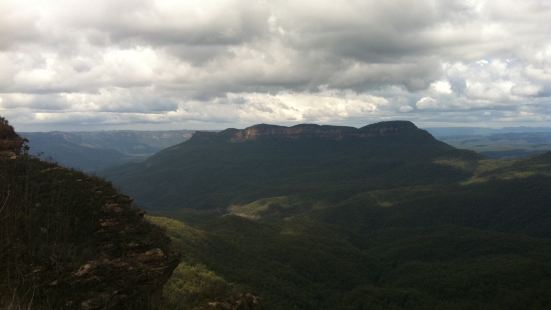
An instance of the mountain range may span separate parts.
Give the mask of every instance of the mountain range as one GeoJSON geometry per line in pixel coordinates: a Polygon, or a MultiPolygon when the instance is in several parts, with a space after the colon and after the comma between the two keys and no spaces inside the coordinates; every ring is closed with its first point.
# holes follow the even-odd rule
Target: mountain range
{"type": "Polygon", "coordinates": [[[140,163],[134,163],[107,171],[105,176],[135,198],[145,208],[158,210],[180,208],[209,209],[224,208],[233,203],[242,203],[269,196],[317,192],[326,195],[339,195],[374,188],[385,188],[389,186],[430,183],[439,180],[446,182],[464,177],[464,171],[436,162],[455,159],[469,161],[476,160],[479,156],[473,152],[459,150],[437,140],[425,131],[406,121],[394,121],[374,124],[359,128],[331,126],[301,125],[290,127],[267,125],[257,125],[242,130],[230,129],[215,133],[209,132],[198,132],[190,140],[162,151],[140,163]]]}
{"type": "Polygon", "coordinates": [[[441,140],[456,147],[460,148],[473,150],[489,158],[524,158],[551,151],[551,133],[547,132],[512,132],[508,133],[504,133],[484,135],[461,135],[440,137],[441,140]]]}
{"type": "Polygon", "coordinates": [[[267,309],[544,309],[551,306],[551,300],[546,292],[550,286],[551,228],[551,155],[546,153],[531,158],[512,160],[491,160],[472,151],[461,150],[435,139],[431,134],[406,121],[380,122],[359,128],[334,126],[300,125],[289,127],[262,124],[243,129],[230,129],[215,133],[196,133],[188,141],[168,148],[140,163],[129,164],[108,170],[105,175],[154,215],[148,219],[166,229],[184,259],[165,288],[169,309],[198,307],[217,296],[253,292],[267,309]],[[183,286],[187,278],[200,279],[200,294],[183,286]]]}
{"type": "Polygon", "coordinates": [[[21,136],[29,140],[30,153],[44,159],[60,163],[65,166],[85,171],[96,171],[130,162],[141,161],[161,150],[189,139],[194,131],[188,130],[178,131],[108,131],[86,132],[30,132],[20,133],[21,136]]]}
{"type": "MultiPolygon", "coordinates": [[[[98,173],[109,168],[129,163],[143,161],[154,154],[166,148],[182,143],[191,137],[195,131],[191,130],[156,131],[126,131],[58,132],[24,132],[19,134],[28,139],[31,154],[38,156],[46,160],[58,163],[64,166],[78,169],[84,171],[98,173]]],[[[469,127],[450,127],[448,128],[427,128],[426,130],[440,140],[455,147],[462,149],[472,150],[491,158],[519,158],[551,151],[550,128],[540,128],[516,127],[496,129],[469,127]]],[[[346,134],[350,134],[352,127],[320,126],[311,124],[298,126],[292,130],[296,133],[310,130],[310,134],[315,130],[321,130],[331,127],[338,128],[346,134]]]]}
{"type": "MultiPolygon", "coordinates": [[[[513,159],[491,159],[471,150],[463,150],[441,141],[409,121],[386,121],[359,128],[308,124],[289,127],[261,124],[242,129],[229,129],[218,132],[196,132],[186,141],[167,147],[144,160],[98,170],[108,181],[26,155],[23,141],[4,120],[0,129],[0,234],[2,241],[0,267],[5,277],[0,277],[0,306],[17,304],[25,307],[29,300],[47,309],[113,309],[154,307],[161,309],[550,309],[551,303],[551,207],[551,153],[542,151],[530,157],[513,159]],[[149,210],[146,216],[136,206],[149,210]]],[[[136,154],[145,147],[127,136],[112,150],[136,154]]],[[[104,136],[105,141],[89,144],[73,138],[61,140],[82,146],[116,144],[104,136]]]]}

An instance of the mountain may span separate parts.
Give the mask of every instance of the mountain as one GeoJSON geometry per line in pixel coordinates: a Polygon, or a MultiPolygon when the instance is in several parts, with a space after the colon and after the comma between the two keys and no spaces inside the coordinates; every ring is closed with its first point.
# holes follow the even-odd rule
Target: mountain
{"type": "Polygon", "coordinates": [[[392,137],[385,142],[395,142],[399,139],[406,143],[416,143],[414,142],[427,143],[434,142],[428,133],[416,127],[413,123],[406,121],[392,121],[373,124],[358,129],[353,127],[320,125],[312,124],[302,124],[290,127],[264,124],[255,125],[242,130],[234,129],[230,129],[217,133],[201,132],[197,135],[193,136],[194,141],[205,141],[240,142],[270,140],[327,140],[331,141],[352,140],[362,141],[392,137]]]}
{"type": "Polygon", "coordinates": [[[551,307],[551,299],[547,291],[551,284],[551,211],[549,207],[551,180],[551,153],[518,160],[499,160],[487,159],[472,152],[457,149],[436,139],[410,122],[395,121],[378,123],[359,128],[309,125],[284,126],[258,125],[241,130],[230,129],[217,133],[196,133],[190,140],[162,151],[143,162],[109,170],[108,177],[156,215],[147,219],[165,228],[183,259],[163,291],[166,297],[163,306],[168,309],[201,308],[215,300],[229,296],[249,296],[249,300],[259,300],[264,309],[545,309],[551,307]]]}
{"type": "Polygon", "coordinates": [[[139,160],[137,157],[126,155],[114,149],[101,148],[78,144],[70,141],[67,137],[60,133],[34,133],[32,134],[23,134],[30,142],[30,150],[33,155],[38,156],[46,160],[59,163],[64,166],[77,169],[84,171],[94,171],[106,168],[112,166],[121,165],[128,162],[139,160]]]}
{"type": "Polygon", "coordinates": [[[361,128],[305,124],[289,127],[262,124],[240,130],[230,129],[219,132],[197,132],[188,141],[162,150],[146,160],[106,170],[107,176],[155,215],[143,216],[129,197],[116,191],[109,182],[27,156],[23,141],[6,122],[0,128],[0,232],[0,307],[24,308],[30,303],[56,309],[146,308],[154,304],[159,309],[551,309],[551,207],[551,151],[524,159],[496,160],[450,146],[407,121],[378,122],[361,128]]]}
{"type": "Polygon", "coordinates": [[[385,188],[389,186],[421,184],[437,181],[448,182],[465,177],[464,171],[440,162],[455,159],[468,162],[478,159],[478,155],[472,152],[458,150],[433,138],[430,134],[407,121],[393,121],[373,124],[360,128],[333,126],[323,126],[306,124],[289,127],[260,124],[242,130],[230,129],[219,132],[197,132],[187,141],[159,152],[142,163],[130,164],[107,171],[105,175],[133,197],[146,209],[165,210],[185,208],[202,209],[224,209],[232,204],[248,202],[265,197],[304,193],[319,194],[336,197],[370,189],[385,188]]]}
{"type": "Polygon", "coordinates": [[[64,166],[79,169],[85,171],[96,171],[130,162],[141,161],[160,150],[185,141],[192,135],[193,131],[182,130],[178,131],[110,131],[88,132],[33,132],[20,134],[29,141],[31,154],[56,162],[64,166]]]}
{"type": "Polygon", "coordinates": [[[132,199],[120,193],[104,180],[37,159],[27,154],[23,139],[19,137],[4,119],[0,119],[0,309],[149,309],[160,300],[160,294],[165,283],[178,263],[178,256],[170,247],[170,241],[160,228],[144,220],[144,212],[132,206],[132,199]]]}

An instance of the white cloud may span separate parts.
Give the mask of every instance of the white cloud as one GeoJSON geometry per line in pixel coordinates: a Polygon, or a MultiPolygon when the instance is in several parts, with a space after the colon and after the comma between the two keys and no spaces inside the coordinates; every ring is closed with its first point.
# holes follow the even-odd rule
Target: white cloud
{"type": "Polygon", "coordinates": [[[411,1],[302,1],[228,0],[212,1],[134,0],[79,2],[77,6],[73,0],[0,0],[0,113],[9,116],[15,125],[24,129],[37,121],[47,128],[103,128],[105,123],[141,127],[153,125],[214,127],[247,125],[258,122],[334,122],[355,124],[365,119],[404,117],[403,113],[421,123],[473,122],[485,110],[490,123],[546,121],[551,93],[551,31],[551,5],[546,1],[431,0],[411,1]]]}
{"type": "Polygon", "coordinates": [[[452,94],[452,90],[451,85],[448,80],[440,80],[433,82],[430,86],[430,90],[435,93],[437,94],[441,94],[448,95],[452,94]]]}
{"type": "Polygon", "coordinates": [[[416,107],[419,109],[436,109],[440,108],[440,107],[438,103],[434,98],[428,97],[423,97],[416,102],[416,107]]]}

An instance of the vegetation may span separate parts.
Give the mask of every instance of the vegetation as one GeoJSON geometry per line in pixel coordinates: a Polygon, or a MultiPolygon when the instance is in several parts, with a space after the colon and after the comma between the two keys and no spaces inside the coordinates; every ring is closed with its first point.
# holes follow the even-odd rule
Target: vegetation
{"type": "Polygon", "coordinates": [[[523,160],[487,160],[470,153],[447,147],[426,137],[409,144],[402,140],[396,145],[391,141],[338,141],[267,139],[234,143],[212,137],[207,141],[191,141],[164,151],[142,164],[118,170],[128,189],[138,193],[139,202],[151,207],[158,203],[157,213],[165,216],[150,217],[151,221],[164,227],[183,258],[182,271],[175,273],[165,290],[171,301],[181,301],[179,307],[203,309],[219,296],[249,293],[258,296],[266,309],[548,309],[551,305],[548,289],[551,285],[551,210],[548,206],[551,199],[551,154],[523,160]],[[140,178],[148,179],[149,188],[141,187],[140,178]]]}
{"type": "MultiPolygon", "coordinates": [[[[335,134],[338,138],[331,140],[313,137],[304,139],[266,138],[252,141],[231,142],[231,130],[192,139],[158,153],[142,163],[123,166],[106,172],[105,176],[138,201],[146,209],[167,211],[184,208],[203,209],[224,209],[229,205],[246,203],[267,197],[310,194],[315,197],[324,196],[338,199],[369,190],[389,188],[407,185],[429,184],[435,182],[449,183],[468,177],[470,173],[452,166],[439,164],[438,160],[458,159],[473,162],[480,157],[473,152],[457,150],[435,139],[427,133],[413,126],[407,127],[398,135],[376,135],[363,138],[340,138],[340,127],[326,126],[324,134],[335,134]]],[[[388,124],[388,130],[404,124],[397,122],[388,124]]]]}
{"type": "Polygon", "coordinates": [[[222,278],[206,268],[204,265],[189,265],[183,262],[175,269],[171,278],[165,286],[163,294],[164,300],[161,309],[198,309],[205,308],[210,303],[217,300],[224,300],[230,298],[232,294],[232,286],[222,278]]]}
{"type": "MultiPolygon", "coordinates": [[[[130,206],[130,200],[103,180],[35,159],[12,149],[0,161],[0,275],[0,306],[36,304],[46,308],[136,308],[150,303],[174,267],[174,273],[163,288],[164,298],[156,303],[159,309],[534,309],[551,309],[551,208],[551,152],[527,159],[491,160],[445,145],[405,121],[358,128],[305,125],[286,127],[260,125],[241,131],[235,129],[202,135],[161,152],[141,164],[133,164],[111,170],[108,175],[157,215],[145,217],[154,226],[143,221],[142,214],[130,206]],[[172,251],[180,254],[179,266],[172,251]],[[165,235],[172,240],[171,250],[165,235]]],[[[22,146],[9,140],[4,146],[22,146]]]]}
{"type": "Polygon", "coordinates": [[[8,156],[0,156],[0,308],[57,309],[119,309],[126,308],[143,309],[149,306],[177,263],[177,258],[169,248],[169,240],[158,228],[143,221],[143,212],[131,207],[131,199],[119,193],[106,181],[64,168],[52,163],[47,163],[20,152],[22,140],[4,122],[0,129],[0,144],[4,147],[0,151],[9,153],[8,156]]]}
{"type": "MultiPolygon", "coordinates": [[[[422,207],[413,205],[410,214],[400,215],[400,207],[361,206],[345,204],[278,221],[253,220],[232,215],[214,218],[186,226],[193,234],[180,233],[174,226],[165,226],[183,255],[183,261],[190,265],[199,264],[216,278],[229,284],[224,293],[237,290],[257,294],[266,309],[400,309],[544,309],[551,305],[547,290],[551,283],[549,258],[551,254],[551,241],[536,230],[533,237],[524,232],[528,228],[519,225],[514,229],[508,226],[500,229],[478,225],[476,217],[467,225],[459,225],[450,220],[437,219],[426,225],[410,215],[423,216],[422,207]]],[[[202,305],[207,304],[218,293],[209,285],[198,285],[192,281],[187,283],[203,293],[202,305]]],[[[190,287],[183,290],[168,286],[164,291],[175,300],[186,300],[190,287]]],[[[186,282],[186,276],[177,272],[170,281],[186,282]]],[[[544,227],[549,217],[533,226],[544,227]]],[[[167,222],[162,218],[151,218],[156,223],[167,222]]]]}

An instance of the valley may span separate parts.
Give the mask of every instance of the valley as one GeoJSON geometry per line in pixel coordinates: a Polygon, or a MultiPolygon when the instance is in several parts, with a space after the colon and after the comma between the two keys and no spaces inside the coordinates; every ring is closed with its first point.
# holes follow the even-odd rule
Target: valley
{"type": "Polygon", "coordinates": [[[183,142],[191,137],[194,131],[188,130],[180,131],[108,131],[86,132],[27,132],[19,134],[24,138],[29,139],[30,153],[45,160],[55,162],[64,166],[90,172],[100,171],[107,168],[133,162],[139,162],[167,147],[183,142]]]}
{"type": "Polygon", "coordinates": [[[551,0],[427,0],[256,1],[242,0],[187,1],[163,0],[0,0],[0,310],[551,310],[551,0]]]}
{"type": "MultiPolygon", "coordinates": [[[[19,219],[32,238],[19,244],[36,249],[24,260],[34,265],[53,253],[75,252],[57,273],[73,271],[62,284],[39,290],[52,296],[51,303],[66,302],[65,284],[87,282],[74,277],[83,270],[96,270],[89,276],[102,277],[105,269],[113,273],[90,295],[82,295],[77,303],[105,303],[103,290],[108,289],[112,280],[131,288],[140,281],[140,273],[118,277],[127,265],[151,275],[150,286],[142,287],[147,296],[162,284],[163,298],[155,301],[157,309],[516,309],[521,308],[544,309],[551,305],[548,290],[551,285],[551,190],[551,152],[515,159],[490,159],[471,150],[461,150],[436,139],[426,131],[407,121],[390,121],[371,124],[360,128],[337,126],[299,125],[289,127],[260,124],[243,129],[229,129],[218,132],[197,132],[184,142],[166,148],[142,161],[136,161],[101,170],[100,174],[133,200],[132,205],[147,210],[147,225],[115,232],[120,240],[100,247],[101,258],[90,256],[87,237],[85,230],[94,231],[94,221],[99,221],[102,229],[119,227],[121,220],[99,219],[106,211],[94,205],[114,202],[127,204],[131,199],[116,193],[102,180],[31,158],[14,161],[29,169],[32,183],[20,183],[8,159],[3,159],[4,197],[8,199],[10,181],[21,194],[25,184],[30,184],[34,194],[26,205],[35,201],[50,201],[45,209],[33,207],[25,208],[40,229],[34,231],[24,217],[19,219]],[[148,271],[149,266],[125,258],[154,255],[151,248],[160,247],[165,257],[152,259],[151,264],[161,263],[170,277],[148,271]],[[78,183],[86,181],[93,191],[101,192],[99,199],[73,210],[71,205],[89,195],[78,183]],[[75,211],[90,215],[74,228],[69,220],[75,211]],[[59,235],[68,229],[81,239],[65,239],[59,235]],[[30,241],[42,240],[43,226],[48,232],[43,248],[30,241]],[[170,248],[159,233],[152,227],[159,227],[171,240],[170,248]],[[51,240],[61,241],[64,246],[52,253],[51,240]],[[71,190],[64,195],[55,187],[57,183],[71,190]],[[136,238],[150,239],[135,250],[136,238]],[[49,236],[50,227],[66,227],[54,234],[49,236]]],[[[47,272],[36,278],[11,277],[21,285],[52,282],[55,277],[47,272]]],[[[124,227],[131,227],[136,220],[130,207],[124,227]]],[[[3,140],[5,145],[22,147],[23,140],[3,140]]],[[[22,303],[30,297],[27,293],[18,296],[22,303]]],[[[16,231],[5,230],[5,236],[11,238],[16,231]]],[[[14,153],[5,156],[28,156],[14,153]]]]}
{"type": "Polygon", "coordinates": [[[387,122],[366,126],[367,135],[359,129],[342,128],[254,126],[241,131],[232,130],[194,136],[188,141],[159,153],[144,162],[114,169],[107,176],[136,198],[138,203],[153,214],[148,220],[165,228],[184,259],[165,288],[168,309],[197,308],[218,297],[249,293],[259,296],[267,309],[462,309],[546,308],[551,302],[546,291],[551,286],[548,259],[551,255],[551,193],[551,159],[548,154],[518,160],[491,160],[470,151],[459,150],[438,141],[409,122],[387,122]],[[187,278],[202,280],[183,288],[187,278]]]}

